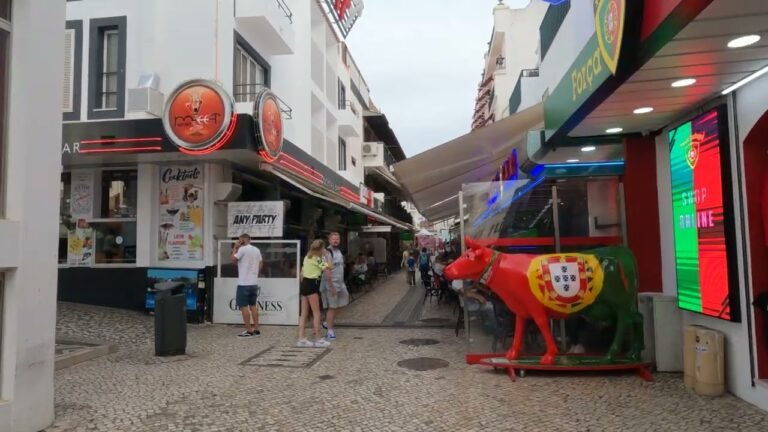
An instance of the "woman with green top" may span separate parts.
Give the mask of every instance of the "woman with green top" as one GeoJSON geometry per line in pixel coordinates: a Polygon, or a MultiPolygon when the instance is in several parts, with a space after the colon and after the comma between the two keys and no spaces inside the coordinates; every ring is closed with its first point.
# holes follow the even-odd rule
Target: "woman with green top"
{"type": "Polygon", "coordinates": [[[302,347],[318,347],[325,348],[330,346],[330,342],[320,336],[320,321],[321,323],[319,300],[319,289],[323,272],[328,266],[324,258],[324,241],[319,239],[312,242],[309,250],[303,261],[301,276],[300,294],[301,302],[301,310],[298,333],[298,341],[297,346],[302,347]],[[308,340],[305,336],[305,324],[307,320],[309,312],[310,307],[313,318],[313,326],[315,337],[315,342],[308,340]]]}

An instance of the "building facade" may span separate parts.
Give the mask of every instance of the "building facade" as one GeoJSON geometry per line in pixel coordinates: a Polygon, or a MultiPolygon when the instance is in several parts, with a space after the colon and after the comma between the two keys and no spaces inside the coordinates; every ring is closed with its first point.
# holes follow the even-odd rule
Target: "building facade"
{"type": "MultiPolygon", "coordinates": [[[[216,2],[81,0],[67,2],[64,121],[61,151],[64,168],[61,183],[61,226],[59,235],[60,299],[136,309],[144,309],[148,268],[197,270],[211,295],[232,226],[229,203],[275,203],[284,221],[268,239],[300,242],[299,254],[310,240],[338,230],[351,239],[371,226],[387,225],[393,232],[409,229],[408,224],[384,213],[387,194],[366,184],[364,132],[372,103],[367,85],[329,15],[330,2],[289,0],[264,1],[226,0],[216,2]]],[[[210,310],[208,302],[198,308],[210,310]]]]}
{"type": "Polygon", "coordinates": [[[54,420],[54,390],[53,386],[56,313],[56,276],[55,252],[46,247],[57,234],[55,216],[58,178],[61,171],[59,148],[61,133],[60,121],[61,77],[64,52],[61,33],[64,29],[65,8],[63,2],[50,2],[43,0],[0,1],[0,242],[3,246],[0,255],[0,430],[14,432],[29,432],[41,430],[54,420]]]}

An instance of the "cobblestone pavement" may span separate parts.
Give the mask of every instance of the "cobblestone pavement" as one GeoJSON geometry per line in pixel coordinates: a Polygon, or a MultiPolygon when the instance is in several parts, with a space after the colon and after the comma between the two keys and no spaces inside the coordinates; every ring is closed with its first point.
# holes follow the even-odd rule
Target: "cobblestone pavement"
{"type": "Polygon", "coordinates": [[[408,291],[409,287],[406,282],[406,276],[405,272],[399,272],[390,276],[385,280],[378,283],[371,291],[349,305],[338,318],[338,324],[343,325],[353,324],[364,325],[382,324],[387,315],[398,303],[408,291]]]}
{"type": "Polygon", "coordinates": [[[678,375],[658,375],[655,383],[646,383],[634,376],[591,377],[575,376],[528,376],[512,384],[503,374],[463,363],[465,342],[447,329],[414,328],[339,328],[338,341],[309,367],[265,367],[253,358],[271,347],[285,355],[294,355],[286,348],[294,342],[293,327],[264,327],[262,336],[239,340],[237,326],[199,325],[189,327],[188,356],[165,358],[152,357],[152,319],[139,313],[63,303],[59,305],[58,332],[64,335],[119,344],[119,352],[56,372],[56,423],[46,431],[470,431],[491,430],[520,431],[768,431],[768,415],[731,396],[714,399],[703,398],[686,391],[678,375]],[[399,368],[397,362],[422,356],[448,361],[448,367],[421,372],[399,368]],[[411,338],[433,338],[439,344],[413,347],[399,342],[411,338]]]}

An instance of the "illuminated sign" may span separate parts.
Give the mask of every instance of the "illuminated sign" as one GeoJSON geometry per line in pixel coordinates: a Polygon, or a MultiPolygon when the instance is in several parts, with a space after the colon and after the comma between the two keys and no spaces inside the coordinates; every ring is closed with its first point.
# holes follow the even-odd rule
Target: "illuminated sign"
{"type": "Polygon", "coordinates": [[[277,97],[269,90],[264,90],[257,95],[253,108],[253,114],[256,139],[261,151],[260,154],[267,160],[272,163],[278,157],[282,151],[284,138],[283,121],[282,113],[279,107],[277,97]]]}
{"type": "Polygon", "coordinates": [[[733,215],[731,189],[728,173],[730,168],[727,142],[726,113],[724,106],[701,115],[669,132],[671,181],[674,235],[674,246],[678,293],[678,306],[683,309],[727,320],[738,321],[740,311],[733,250],[733,215]]]}
{"type": "Polygon", "coordinates": [[[182,152],[189,154],[206,154],[216,150],[226,143],[233,133],[237,118],[233,99],[218,85],[211,81],[197,79],[184,82],[177,87],[170,95],[167,102],[162,120],[166,135],[182,152]]]}
{"type": "Polygon", "coordinates": [[[343,37],[346,37],[357,20],[361,16],[364,5],[363,4],[363,0],[324,0],[339,30],[343,37]]]}

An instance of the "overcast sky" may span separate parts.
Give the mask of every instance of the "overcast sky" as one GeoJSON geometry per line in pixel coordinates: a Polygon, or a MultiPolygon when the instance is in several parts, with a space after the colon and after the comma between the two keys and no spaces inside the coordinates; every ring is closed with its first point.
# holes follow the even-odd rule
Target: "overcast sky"
{"type": "MultiPolygon", "coordinates": [[[[373,101],[386,115],[407,155],[411,156],[469,132],[476,94],[483,66],[483,57],[492,32],[493,22],[492,11],[498,0],[365,0],[363,14],[351,31],[347,41],[351,52],[370,88],[373,101]]],[[[526,5],[529,0],[505,0],[512,8],[526,5]]]]}

